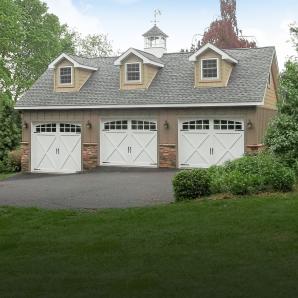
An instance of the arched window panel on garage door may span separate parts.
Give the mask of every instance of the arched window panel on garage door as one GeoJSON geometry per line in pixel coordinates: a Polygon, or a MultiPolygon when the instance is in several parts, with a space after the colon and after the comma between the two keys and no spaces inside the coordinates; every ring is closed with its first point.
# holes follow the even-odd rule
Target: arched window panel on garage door
{"type": "Polygon", "coordinates": [[[156,122],[152,122],[143,120],[132,120],[131,122],[131,126],[132,130],[146,130],[155,131],[157,128],[156,122]]]}
{"type": "Polygon", "coordinates": [[[210,128],[210,121],[208,120],[194,120],[190,121],[184,122],[182,124],[182,130],[209,130],[210,128]]]}
{"type": "Polygon", "coordinates": [[[68,123],[60,123],[60,132],[65,133],[81,133],[81,125],[68,123]]]}
{"type": "Polygon", "coordinates": [[[126,120],[116,120],[118,121],[114,121],[106,122],[104,124],[104,130],[108,131],[113,130],[127,130],[128,128],[128,121],[126,120]]]}
{"type": "Polygon", "coordinates": [[[55,133],[56,131],[57,126],[56,123],[46,123],[44,124],[40,124],[35,126],[34,133],[55,133]]]}
{"type": "Polygon", "coordinates": [[[214,129],[217,130],[230,130],[239,131],[243,130],[243,123],[239,121],[227,120],[223,120],[217,119],[215,120],[214,121],[214,129]]]}

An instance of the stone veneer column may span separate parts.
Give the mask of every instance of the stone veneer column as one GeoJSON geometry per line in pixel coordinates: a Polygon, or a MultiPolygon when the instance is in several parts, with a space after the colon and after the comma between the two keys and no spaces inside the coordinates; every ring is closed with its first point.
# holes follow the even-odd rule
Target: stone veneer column
{"type": "Polygon", "coordinates": [[[176,168],[176,145],[174,144],[161,144],[159,147],[159,164],[160,168],[176,168]]]}
{"type": "Polygon", "coordinates": [[[30,161],[30,147],[28,142],[21,142],[21,171],[24,172],[29,172],[30,170],[29,159],[30,161]]]}
{"type": "Polygon", "coordinates": [[[93,169],[97,167],[98,153],[98,144],[96,143],[84,143],[83,146],[83,170],[88,170],[93,169]]]}

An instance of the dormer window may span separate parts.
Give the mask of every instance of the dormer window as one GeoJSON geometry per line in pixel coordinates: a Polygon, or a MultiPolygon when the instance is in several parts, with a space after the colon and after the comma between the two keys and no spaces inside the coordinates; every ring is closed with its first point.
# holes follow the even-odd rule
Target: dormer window
{"type": "Polygon", "coordinates": [[[125,63],[126,71],[126,82],[128,83],[141,82],[141,63],[127,63],[126,65],[125,63]]]}
{"type": "Polygon", "coordinates": [[[72,67],[70,66],[66,66],[68,67],[61,67],[60,70],[60,84],[63,85],[71,85],[73,81],[72,78],[72,67]]]}
{"type": "Polygon", "coordinates": [[[220,61],[216,58],[212,58],[214,59],[202,59],[201,62],[201,78],[204,80],[212,80],[219,79],[219,74],[218,61],[220,61]]]}

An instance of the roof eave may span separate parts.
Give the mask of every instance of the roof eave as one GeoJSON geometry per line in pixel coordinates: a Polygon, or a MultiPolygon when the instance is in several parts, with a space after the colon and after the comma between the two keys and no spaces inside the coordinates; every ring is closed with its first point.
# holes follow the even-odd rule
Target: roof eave
{"type": "Polygon", "coordinates": [[[133,54],[142,59],[144,64],[150,64],[159,67],[163,68],[164,66],[165,65],[151,60],[144,56],[140,53],[135,50],[136,49],[130,48],[116,60],[115,60],[114,64],[115,66],[119,66],[123,64],[122,61],[131,54],[133,54]]]}
{"type": "Polygon", "coordinates": [[[238,64],[238,61],[220,49],[213,45],[209,43],[208,43],[205,45],[200,49],[199,50],[189,57],[189,61],[194,62],[196,61],[198,56],[205,52],[206,50],[210,49],[214,51],[220,55],[221,55],[223,60],[226,60],[230,62],[231,63],[238,64]]]}
{"type": "Polygon", "coordinates": [[[48,68],[50,69],[54,69],[59,62],[63,59],[65,59],[69,61],[73,64],[75,68],[81,68],[89,70],[96,71],[98,70],[98,68],[92,67],[78,63],[77,61],[66,54],[64,53],[63,53],[58,57],[50,64],[49,64],[48,68]]]}

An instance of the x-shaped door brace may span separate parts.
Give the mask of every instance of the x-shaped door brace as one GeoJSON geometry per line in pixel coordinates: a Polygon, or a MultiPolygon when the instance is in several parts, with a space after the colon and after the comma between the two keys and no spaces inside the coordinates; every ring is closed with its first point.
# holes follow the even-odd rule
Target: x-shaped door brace
{"type": "MultiPolygon", "coordinates": [[[[238,141],[242,138],[242,134],[240,134],[239,133],[238,138],[236,138],[234,142],[228,147],[224,145],[222,141],[216,136],[218,135],[222,135],[220,134],[214,134],[214,136],[219,143],[224,147],[225,151],[223,155],[217,160],[215,164],[218,164],[229,152],[234,158],[234,156],[231,151],[231,150],[238,141]]],[[[232,134],[235,135],[237,134],[232,134]]]]}
{"type": "Polygon", "coordinates": [[[156,162],[152,157],[150,153],[149,154],[146,147],[155,139],[156,135],[157,134],[153,133],[151,139],[146,143],[144,144],[146,145],[141,144],[134,134],[132,134],[132,135],[135,140],[139,145],[141,148],[140,152],[136,156],[133,161],[134,162],[136,161],[143,152],[145,152],[149,158],[150,158],[152,162],[156,162]]]}
{"type": "MultiPolygon", "coordinates": [[[[81,140],[81,138],[79,137],[73,146],[71,150],[67,150],[67,154],[68,153],[66,157],[65,158],[64,162],[61,164],[60,163],[60,168],[61,170],[69,159],[70,157],[78,167],[79,168],[82,166],[78,164],[75,158],[73,158],[73,153],[76,148],[78,144],[81,140]]],[[[63,140],[63,137],[60,137],[60,141],[64,146],[64,147],[68,149],[68,148],[65,144],[63,140]]]]}
{"type": "Polygon", "coordinates": [[[113,147],[114,148],[111,153],[107,156],[105,160],[107,161],[116,151],[122,156],[123,160],[127,161],[126,160],[126,159],[124,155],[123,155],[119,149],[120,146],[128,136],[128,135],[126,132],[125,134],[121,141],[116,145],[109,137],[107,133],[105,135],[107,139],[113,147]]]}
{"type": "Polygon", "coordinates": [[[186,164],[193,156],[196,152],[197,152],[204,161],[208,164],[208,162],[200,152],[198,151],[201,146],[207,141],[210,136],[208,133],[205,137],[197,147],[196,148],[188,138],[186,134],[183,135],[183,136],[189,144],[194,150],[191,154],[185,161],[186,162],[182,162],[186,164]]]}
{"type": "MultiPolygon", "coordinates": [[[[54,137],[52,141],[48,147],[47,151],[40,142],[38,136],[35,136],[35,139],[37,143],[38,143],[41,148],[43,152],[43,155],[39,163],[33,168],[38,169],[45,158],[47,156],[48,159],[51,163],[54,169],[56,168],[56,166],[54,162],[52,160],[50,156],[51,155],[48,155],[49,150],[50,150],[55,142],[57,137],[56,136],[52,136],[54,137]]],[[[33,147],[34,149],[34,146],[33,147]]]]}

